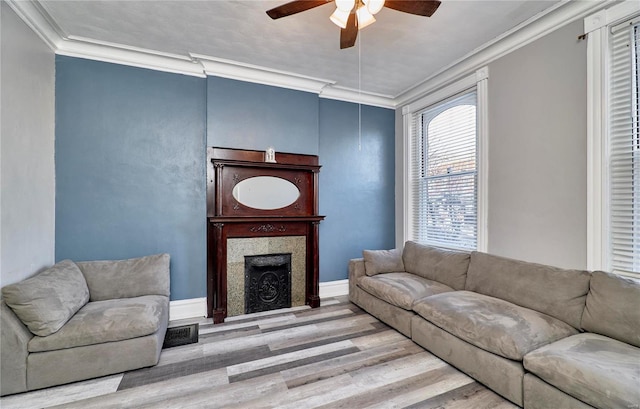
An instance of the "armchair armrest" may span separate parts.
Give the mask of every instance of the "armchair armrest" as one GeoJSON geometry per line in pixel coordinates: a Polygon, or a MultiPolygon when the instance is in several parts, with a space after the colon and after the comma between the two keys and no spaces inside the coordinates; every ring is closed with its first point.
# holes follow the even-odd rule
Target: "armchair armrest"
{"type": "Polygon", "coordinates": [[[5,302],[0,300],[0,361],[3,363],[0,366],[0,396],[16,393],[27,391],[26,375],[28,348],[28,343],[34,336],[7,305],[5,302]]]}
{"type": "Polygon", "coordinates": [[[359,278],[365,275],[365,264],[363,258],[358,258],[356,259],[352,259],[349,261],[348,268],[349,296],[351,300],[356,289],[357,281],[359,278]]]}

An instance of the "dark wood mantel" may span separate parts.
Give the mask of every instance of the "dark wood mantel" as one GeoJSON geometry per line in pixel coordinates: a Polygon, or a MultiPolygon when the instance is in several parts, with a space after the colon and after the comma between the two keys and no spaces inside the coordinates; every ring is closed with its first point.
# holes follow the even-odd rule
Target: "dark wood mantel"
{"type": "Polygon", "coordinates": [[[320,169],[317,156],[282,153],[276,153],[276,163],[265,162],[265,152],[209,147],[207,151],[207,245],[208,249],[207,296],[207,305],[208,317],[213,317],[215,323],[222,323],[227,315],[227,239],[232,238],[302,236],[306,237],[306,274],[305,303],[313,308],[320,306],[319,291],[319,224],[325,217],[318,215],[318,173],[320,169]],[[300,195],[296,201],[284,208],[272,210],[261,210],[245,206],[234,199],[232,192],[235,185],[242,181],[257,176],[273,176],[289,181],[298,188],[300,195]]]}

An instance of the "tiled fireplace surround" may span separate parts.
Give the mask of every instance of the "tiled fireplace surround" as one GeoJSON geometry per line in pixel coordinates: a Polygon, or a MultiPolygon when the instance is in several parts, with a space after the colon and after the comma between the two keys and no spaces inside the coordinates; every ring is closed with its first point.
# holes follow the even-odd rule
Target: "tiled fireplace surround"
{"type": "Polygon", "coordinates": [[[227,238],[227,317],[245,314],[245,256],[263,255],[285,253],[291,253],[291,307],[305,305],[306,237],[302,236],[287,236],[283,237],[227,238]]]}

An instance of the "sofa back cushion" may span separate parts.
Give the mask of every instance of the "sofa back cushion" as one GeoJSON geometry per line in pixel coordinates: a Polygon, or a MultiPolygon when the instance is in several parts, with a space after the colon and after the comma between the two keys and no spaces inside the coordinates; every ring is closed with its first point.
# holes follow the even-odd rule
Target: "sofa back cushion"
{"type": "Polygon", "coordinates": [[[56,332],[81,308],[89,301],[89,291],[84,277],[76,264],[70,260],[64,260],[31,278],[18,283],[2,287],[2,297],[6,303],[33,334],[44,337],[56,332]]]}
{"type": "Polygon", "coordinates": [[[401,272],[405,272],[402,256],[402,249],[395,249],[391,250],[363,250],[363,256],[365,264],[365,271],[366,275],[371,276],[382,273],[401,272]]]}
{"type": "Polygon", "coordinates": [[[403,253],[403,261],[406,272],[415,274],[427,279],[439,282],[448,286],[456,290],[464,290],[470,256],[468,252],[443,249],[420,244],[409,240],[405,245],[403,253]]]}
{"type": "Polygon", "coordinates": [[[77,263],[87,281],[91,295],[91,301],[97,301],[112,300],[118,298],[126,298],[139,297],[145,295],[162,295],[169,296],[169,265],[170,259],[168,254],[155,254],[150,256],[121,260],[89,261],[77,263]]]}
{"type": "Polygon", "coordinates": [[[539,264],[515,260],[479,252],[472,252],[466,284],[467,290],[476,292],[505,300],[521,306],[541,312],[563,321],[575,328],[580,328],[581,319],[585,304],[586,296],[589,289],[590,273],[582,270],[570,270],[539,264]]]}
{"type": "Polygon", "coordinates": [[[144,257],[123,260],[78,262],[80,269],[84,275],[89,288],[91,301],[99,301],[122,298],[129,298],[147,295],[159,295],[170,296],[170,279],[169,274],[170,258],[169,254],[158,254],[144,257]]]}
{"type": "Polygon", "coordinates": [[[640,347],[640,280],[619,276],[598,271],[593,273],[590,283],[590,288],[586,300],[586,307],[582,319],[582,326],[584,330],[600,334],[640,347]]]}

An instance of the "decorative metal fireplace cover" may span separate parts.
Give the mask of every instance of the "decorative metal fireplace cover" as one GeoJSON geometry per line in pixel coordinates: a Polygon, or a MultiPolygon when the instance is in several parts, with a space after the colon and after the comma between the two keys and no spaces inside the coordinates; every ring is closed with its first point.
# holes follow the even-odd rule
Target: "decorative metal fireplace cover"
{"type": "Polygon", "coordinates": [[[250,313],[259,312],[291,307],[291,253],[285,253],[283,254],[276,254],[249,256],[245,256],[245,313],[250,313]]]}

